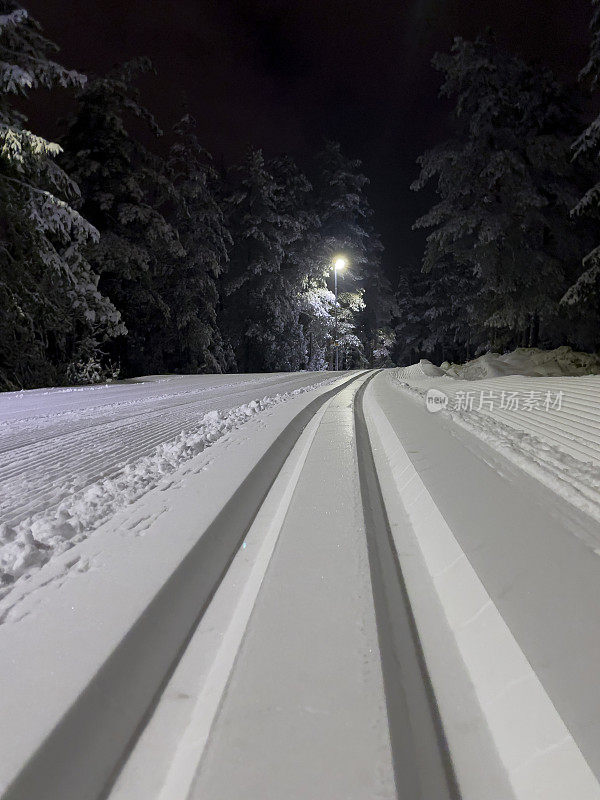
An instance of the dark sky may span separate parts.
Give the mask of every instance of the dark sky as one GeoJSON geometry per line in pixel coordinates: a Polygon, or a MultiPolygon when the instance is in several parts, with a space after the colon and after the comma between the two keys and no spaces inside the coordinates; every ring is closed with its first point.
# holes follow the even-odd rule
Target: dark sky
{"type": "MultiPolygon", "coordinates": [[[[159,75],[145,80],[144,99],[166,130],[180,115],[184,93],[199,124],[201,140],[210,152],[228,162],[240,158],[249,144],[263,147],[267,155],[288,151],[302,163],[320,146],[324,136],[340,140],[348,155],[360,158],[371,181],[370,197],[386,250],[385,259],[390,275],[406,261],[418,259],[422,248],[422,235],[411,232],[412,221],[426,208],[427,199],[408,190],[417,172],[415,158],[445,135],[447,108],[436,98],[441,78],[429,65],[434,51],[448,48],[455,35],[471,37],[491,26],[499,43],[530,59],[540,59],[564,78],[572,81],[587,59],[590,0],[364,0],[216,0],[23,0],[25,6],[42,24],[48,37],[60,44],[62,64],[90,72],[101,72],[138,54],[151,56],[159,75]]],[[[32,120],[48,127],[53,113],[42,98],[32,120]]]]}

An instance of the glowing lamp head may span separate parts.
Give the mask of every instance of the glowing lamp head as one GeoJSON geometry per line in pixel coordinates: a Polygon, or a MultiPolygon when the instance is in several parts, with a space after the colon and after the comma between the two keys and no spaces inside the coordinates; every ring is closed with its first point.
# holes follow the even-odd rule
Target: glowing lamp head
{"type": "Polygon", "coordinates": [[[334,269],[337,271],[341,271],[345,269],[347,265],[347,262],[345,258],[341,257],[337,257],[334,261],[334,269]]]}

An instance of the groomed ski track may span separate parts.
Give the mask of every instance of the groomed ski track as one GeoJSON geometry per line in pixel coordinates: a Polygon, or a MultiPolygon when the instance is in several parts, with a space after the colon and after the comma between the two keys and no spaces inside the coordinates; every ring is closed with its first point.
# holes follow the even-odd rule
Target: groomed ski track
{"type": "Polygon", "coordinates": [[[600,788],[579,747],[533,669],[524,636],[517,642],[498,611],[502,599],[489,595],[410,460],[392,412],[385,413],[386,375],[365,371],[324,387],[288,421],[281,415],[281,429],[209,524],[199,530],[133,617],[97,669],[47,730],[40,729],[36,747],[15,747],[13,778],[3,786],[2,800],[216,800],[241,797],[256,800],[555,800],[565,796],[550,761],[532,757],[552,750],[578,800],[599,800],[600,788]],[[513,681],[526,685],[529,698],[523,705],[508,696],[504,721],[486,706],[482,673],[497,661],[496,689],[512,689],[513,681]],[[474,619],[491,615],[487,633],[463,641],[455,620],[459,612],[470,635],[474,619]],[[536,721],[512,754],[503,727],[527,726],[533,713],[536,721]],[[457,608],[452,591],[465,588],[467,608],[457,608]],[[453,578],[456,562],[462,571],[453,578]]]}

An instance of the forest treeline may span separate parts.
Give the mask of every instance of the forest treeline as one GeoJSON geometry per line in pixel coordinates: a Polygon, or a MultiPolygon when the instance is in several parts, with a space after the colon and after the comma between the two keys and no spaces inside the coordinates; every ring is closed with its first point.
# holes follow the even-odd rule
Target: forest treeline
{"type": "Polygon", "coordinates": [[[391,346],[391,295],[381,270],[382,246],[373,228],[360,162],[347,158],[336,142],[326,142],[306,175],[289,155],[267,159],[259,149],[251,149],[241,164],[218,168],[202,146],[193,116],[187,112],[164,138],[156,118],[140,99],[135,80],[153,68],[145,57],[128,62],[101,76],[87,76],[63,68],[53,60],[57,47],[45,38],[38,23],[14,1],[0,2],[0,250],[0,387],[6,389],[94,381],[109,377],[171,372],[317,370],[332,367],[335,326],[341,369],[387,363],[391,346]],[[22,100],[38,87],[72,89],[74,107],[56,144],[28,130],[22,100]],[[337,313],[331,288],[332,261],[340,253],[351,265],[340,284],[337,313]]]}
{"type": "Polygon", "coordinates": [[[360,162],[348,157],[336,142],[326,142],[311,164],[299,166],[290,156],[266,157],[260,149],[250,149],[241,164],[217,165],[202,146],[201,128],[187,110],[173,129],[165,132],[141,98],[135,83],[153,67],[145,57],[121,65],[104,75],[87,77],[56,62],[57,47],[45,38],[39,24],[14,0],[0,0],[0,390],[169,372],[267,371],[332,368],[337,316],[340,365],[344,368],[408,363],[420,358],[464,360],[485,349],[567,345],[589,350],[600,347],[600,184],[599,180],[600,117],[586,125],[586,95],[600,85],[600,0],[592,0],[591,54],[578,88],[562,84],[547,68],[502,50],[490,35],[470,42],[457,37],[450,52],[436,55],[433,64],[442,76],[441,98],[453,104],[452,137],[423,155],[413,189],[428,192],[432,207],[414,225],[427,236],[422,263],[382,266],[383,247],[374,227],[360,162]],[[72,109],[55,144],[29,129],[24,111],[38,88],[60,89],[72,92],[72,109]],[[335,307],[331,276],[332,260],[340,253],[351,263],[335,307]]]}
{"type": "Polygon", "coordinates": [[[418,191],[427,186],[435,199],[430,209],[414,225],[428,234],[422,264],[403,266],[397,288],[396,358],[407,363],[424,354],[438,362],[445,360],[463,361],[489,348],[501,352],[523,346],[549,348],[566,344],[585,350],[597,350],[600,345],[600,184],[599,180],[600,116],[586,126],[585,94],[598,89],[600,81],[600,0],[593,0],[591,59],[581,72],[579,87],[565,86],[544,65],[531,64],[499,47],[491,35],[472,41],[456,38],[450,53],[437,54],[432,63],[442,76],[441,96],[453,104],[453,136],[419,158],[420,174],[411,187],[418,191]]]}

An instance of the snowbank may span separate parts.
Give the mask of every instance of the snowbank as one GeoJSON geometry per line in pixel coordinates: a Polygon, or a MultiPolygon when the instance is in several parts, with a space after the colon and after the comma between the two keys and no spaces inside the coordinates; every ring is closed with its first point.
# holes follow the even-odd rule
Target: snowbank
{"type": "Polygon", "coordinates": [[[407,378],[436,377],[444,376],[446,374],[444,369],[436,366],[431,362],[426,359],[421,359],[418,363],[410,366],[399,369],[398,373],[407,378]]]}
{"type": "Polygon", "coordinates": [[[553,377],[580,376],[590,374],[600,374],[600,356],[574,351],[570,347],[564,346],[550,351],[533,348],[520,348],[503,355],[489,352],[462,365],[445,362],[439,368],[448,376],[466,380],[474,380],[512,375],[522,375],[536,377],[553,377]]]}
{"type": "Polygon", "coordinates": [[[445,361],[438,367],[426,359],[422,359],[416,364],[399,369],[399,375],[406,378],[435,377],[443,376],[463,380],[478,380],[513,375],[519,375],[535,377],[556,377],[579,376],[591,374],[600,374],[600,356],[576,351],[566,346],[549,351],[532,348],[520,348],[503,355],[490,351],[462,365],[445,361]]]}

